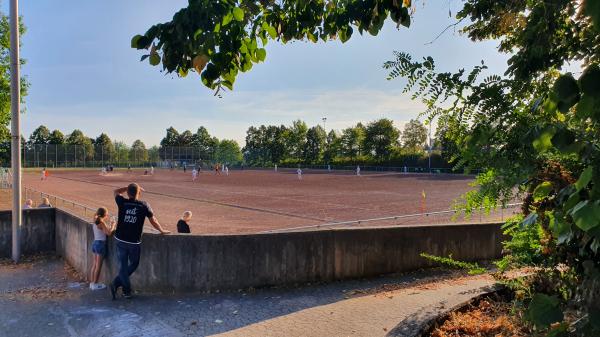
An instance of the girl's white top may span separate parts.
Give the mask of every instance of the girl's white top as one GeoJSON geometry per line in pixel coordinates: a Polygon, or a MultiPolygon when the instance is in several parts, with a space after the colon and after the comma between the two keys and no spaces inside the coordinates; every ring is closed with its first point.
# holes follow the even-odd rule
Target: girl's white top
{"type": "Polygon", "coordinates": [[[95,223],[92,223],[93,230],[94,234],[94,240],[105,241],[106,241],[107,236],[106,235],[95,223]]]}

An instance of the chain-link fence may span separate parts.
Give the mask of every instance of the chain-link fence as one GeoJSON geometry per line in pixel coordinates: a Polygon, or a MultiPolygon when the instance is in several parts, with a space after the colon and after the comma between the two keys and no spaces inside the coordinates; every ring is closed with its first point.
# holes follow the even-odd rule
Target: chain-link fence
{"type": "MultiPolygon", "coordinates": [[[[180,146],[166,147],[154,147],[149,149],[115,145],[108,146],[104,145],[37,144],[24,144],[22,151],[22,167],[47,167],[51,168],[62,167],[101,167],[106,166],[125,167],[129,166],[136,167],[147,167],[151,165],[158,167],[178,167],[186,165],[191,166],[209,166],[212,162],[213,152],[204,148],[180,146]]],[[[9,157],[1,161],[10,161],[9,157]]]]}

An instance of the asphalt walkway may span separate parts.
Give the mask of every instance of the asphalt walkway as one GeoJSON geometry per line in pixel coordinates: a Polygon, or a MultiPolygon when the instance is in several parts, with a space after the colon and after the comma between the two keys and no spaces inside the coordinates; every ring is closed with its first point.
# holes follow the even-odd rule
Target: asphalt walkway
{"type": "Polygon", "coordinates": [[[452,307],[488,290],[494,284],[490,276],[469,277],[438,270],[417,272],[409,274],[383,277],[371,280],[359,280],[278,288],[247,290],[213,294],[175,295],[139,294],[132,300],[119,299],[113,302],[107,291],[91,292],[86,285],[77,281],[77,277],[63,261],[54,257],[37,257],[16,267],[7,261],[0,261],[0,336],[71,336],[143,336],[154,337],[199,336],[284,336],[288,337],[303,336],[412,336],[421,322],[435,316],[443,309],[452,307]]]}

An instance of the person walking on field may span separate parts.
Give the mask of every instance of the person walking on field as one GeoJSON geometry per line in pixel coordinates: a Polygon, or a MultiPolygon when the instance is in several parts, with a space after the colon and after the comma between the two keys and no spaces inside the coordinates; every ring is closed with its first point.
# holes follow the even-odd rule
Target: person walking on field
{"type": "Polygon", "coordinates": [[[302,175],[303,173],[301,168],[298,168],[297,170],[297,174],[298,180],[302,180],[302,175]]]}
{"type": "Polygon", "coordinates": [[[130,277],[135,271],[139,265],[141,247],[140,246],[145,218],[147,217],[154,228],[162,234],[169,234],[170,231],[163,229],[154,214],[153,210],[147,202],[140,200],[140,195],[143,190],[137,183],[132,183],[125,187],[114,190],[115,201],[118,207],[118,218],[116,230],[114,236],[116,240],[117,256],[119,263],[119,270],[118,274],[110,285],[110,289],[113,300],[116,299],[116,295],[119,288],[122,288],[123,296],[129,300],[132,295],[130,277]],[[127,191],[127,199],[121,195],[127,191]]]}
{"type": "Polygon", "coordinates": [[[197,179],[198,175],[198,170],[197,172],[196,168],[193,168],[192,173],[192,180],[194,183],[197,179]]]}

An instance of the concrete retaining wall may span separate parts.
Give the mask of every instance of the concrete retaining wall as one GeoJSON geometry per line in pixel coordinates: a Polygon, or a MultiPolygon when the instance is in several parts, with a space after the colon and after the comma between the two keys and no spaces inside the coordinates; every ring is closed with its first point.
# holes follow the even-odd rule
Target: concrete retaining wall
{"type": "MultiPolygon", "coordinates": [[[[29,209],[23,211],[23,221],[21,233],[21,250],[23,254],[32,254],[42,252],[55,251],[55,208],[42,208],[40,209],[29,209]]],[[[0,258],[7,258],[12,256],[12,211],[0,211],[0,258]]]]}
{"type": "MultiPolygon", "coordinates": [[[[144,234],[140,265],[132,279],[135,288],[152,291],[171,292],[184,292],[233,289],[376,276],[389,273],[408,271],[433,265],[418,255],[423,252],[435,255],[451,255],[456,259],[469,261],[495,258],[500,257],[502,234],[499,224],[472,224],[468,225],[438,225],[343,229],[301,232],[243,235],[216,235],[208,236],[144,234]]],[[[34,210],[39,224],[33,225],[34,218],[27,220],[32,228],[40,227],[41,223],[51,223],[51,217],[55,217],[55,226],[47,225],[55,230],[55,250],[80,272],[87,275],[92,263],[91,245],[93,238],[90,222],[59,210],[34,210]]],[[[109,255],[103,267],[102,279],[107,283],[117,273],[117,265],[114,240],[109,239],[109,255]]],[[[5,233],[4,217],[0,211],[1,234],[5,233]]]]}

